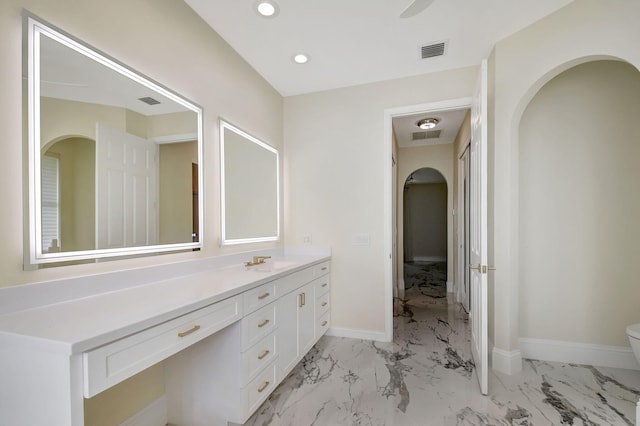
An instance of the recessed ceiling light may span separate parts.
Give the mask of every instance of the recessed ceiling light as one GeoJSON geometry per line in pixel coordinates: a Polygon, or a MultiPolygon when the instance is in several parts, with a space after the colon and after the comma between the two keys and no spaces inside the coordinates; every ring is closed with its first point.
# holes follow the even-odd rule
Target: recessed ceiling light
{"type": "Polygon", "coordinates": [[[276,17],[279,11],[279,8],[276,2],[272,0],[261,0],[256,3],[255,7],[257,11],[261,16],[271,18],[276,17]]]}
{"type": "Polygon", "coordinates": [[[436,118],[426,118],[418,121],[416,124],[418,127],[424,130],[432,129],[433,128],[438,124],[440,120],[436,118]]]}
{"type": "Polygon", "coordinates": [[[309,60],[309,59],[308,55],[304,54],[296,54],[293,58],[294,62],[301,64],[307,63],[309,60]]]}

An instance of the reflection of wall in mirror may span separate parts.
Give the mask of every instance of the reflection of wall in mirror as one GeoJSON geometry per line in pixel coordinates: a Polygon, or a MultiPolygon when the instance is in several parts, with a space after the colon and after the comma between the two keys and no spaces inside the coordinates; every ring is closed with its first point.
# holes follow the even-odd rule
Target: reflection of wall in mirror
{"type": "Polygon", "coordinates": [[[229,240],[251,238],[275,237],[278,233],[278,173],[277,154],[264,148],[229,129],[225,129],[224,135],[225,205],[225,237],[229,240]]]}
{"type": "Polygon", "coordinates": [[[160,218],[159,227],[159,243],[164,244],[185,242],[187,238],[191,239],[192,227],[192,163],[198,164],[197,140],[190,142],[161,144],[159,148],[159,183],[162,190],[159,197],[159,214],[160,218]]]}
{"type": "MultiPolygon", "coordinates": [[[[144,138],[154,138],[197,133],[197,114],[192,111],[146,116],[123,108],[66,100],[41,97],[41,143],[44,150],[49,150],[53,141],[68,140],[62,145],[55,144],[57,151],[63,150],[65,160],[61,160],[60,175],[60,218],[62,251],[91,250],[95,248],[95,143],[88,153],[87,139],[94,142],[96,138],[96,122],[144,138]],[[86,141],[81,145],[80,140],[86,141]]],[[[192,163],[197,163],[197,141],[176,144],[168,144],[164,152],[172,151],[168,157],[172,165],[165,169],[167,177],[160,176],[160,203],[167,202],[159,207],[160,244],[191,242],[192,213],[191,168],[192,163]],[[163,196],[166,184],[168,194],[163,196]]]]}

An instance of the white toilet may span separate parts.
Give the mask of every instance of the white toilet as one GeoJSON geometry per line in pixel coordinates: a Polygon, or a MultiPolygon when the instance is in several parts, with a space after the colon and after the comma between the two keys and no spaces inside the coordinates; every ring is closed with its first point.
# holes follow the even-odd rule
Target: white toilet
{"type": "MultiPolygon", "coordinates": [[[[637,361],[640,363],[640,323],[637,324],[629,325],[626,330],[631,347],[637,361]]],[[[638,401],[636,408],[636,425],[640,425],[640,401],[638,401]]]]}
{"type": "Polygon", "coordinates": [[[640,364],[640,323],[637,324],[629,325],[626,330],[632,350],[635,356],[640,364]]]}

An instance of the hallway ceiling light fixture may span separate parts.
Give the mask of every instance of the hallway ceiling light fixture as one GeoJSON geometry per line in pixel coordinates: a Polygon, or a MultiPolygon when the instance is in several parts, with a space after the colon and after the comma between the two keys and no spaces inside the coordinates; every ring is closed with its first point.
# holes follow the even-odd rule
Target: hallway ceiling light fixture
{"type": "Polygon", "coordinates": [[[304,64],[308,62],[309,60],[309,56],[301,53],[299,54],[294,55],[293,60],[295,62],[298,64],[304,64]]]}
{"type": "Polygon", "coordinates": [[[273,18],[277,16],[279,12],[279,8],[277,3],[272,0],[259,0],[255,5],[256,10],[261,16],[269,18],[273,18]]]}
{"type": "Polygon", "coordinates": [[[440,121],[439,119],[435,118],[426,118],[418,121],[416,124],[420,129],[426,130],[434,128],[440,121]]]}

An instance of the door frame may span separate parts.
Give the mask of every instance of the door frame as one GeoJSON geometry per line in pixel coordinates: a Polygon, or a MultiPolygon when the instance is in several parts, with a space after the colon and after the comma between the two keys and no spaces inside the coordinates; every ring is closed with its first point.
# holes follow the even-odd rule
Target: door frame
{"type": "Polygon", "coordinates": [[[456,257],[457,265],[455,281],[457,286],[455,294],[457,302],[462,304],[467,313],[469,312],[470,298],[470,280],[468,267],[469,263],[469,183],[469,169],[470,139],[464,147],[461,155],[457,158],[458,166],[458,183],[457,187],[458,195],[458,200],[456,213],[455,217],[457,230],[457,255],[456,257]],[[463,302],[466,295],[466,304],[463,302]]]}
{"type": "Polygon", "coordinates": [[[457,109],[470,108],[474,97],[465,97],[441,101],[384,109],[383,166],[384,173],[383,190],[384,195],[383,199],[384,205],[383,217],[384,223],[383,227],[384,249],[383,253],[384,275],[384,298],[385,322],[384,339],[389,342],[393,340],[393,297],[394,291],[393,262],[396,257],[396,247],[394,247],[393,212],[397,207],[397,200],[393,196],[393,141],[392,118],[421,113],[433,113],[457,109]]]}

